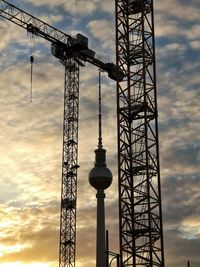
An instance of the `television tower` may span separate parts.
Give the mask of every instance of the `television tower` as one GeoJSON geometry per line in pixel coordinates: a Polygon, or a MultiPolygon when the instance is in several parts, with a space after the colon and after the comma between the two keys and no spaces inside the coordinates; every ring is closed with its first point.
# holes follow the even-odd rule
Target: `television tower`
{"type": "Polygon", "coordinates": [[[95,151],[95,161],[94,168],[90,171],[89,176],[89,181],[92,187],[94,187],[97,191],[96,197],[97,199],[97,217],[96,240],[96,267],[106,267],[105,242],[105,214],[104,201],[105,195],[104,190],[110,186],[112,182],[112,174],[110,170],[106,166],[106,151],[103,147],[102,140],[102,125],[101,102],[101,75],[99,71],[99,130],[98,147],[95,151]]]}

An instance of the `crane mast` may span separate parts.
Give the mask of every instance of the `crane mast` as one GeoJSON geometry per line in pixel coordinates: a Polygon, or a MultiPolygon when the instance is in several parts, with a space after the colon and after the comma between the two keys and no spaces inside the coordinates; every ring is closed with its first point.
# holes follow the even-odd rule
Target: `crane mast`
{"type": "Polygon", "coordinates": [[[160,181],[158,135],[156,77],[155,54],[154,27],[153,0],[115,0],[116,12],[116,36],[117,66],[122,69],[126,76],[123,81],[117,81],[117,88],[118,138],[118,150],[119,192],[119,214],[120,246],[121,266],[124,267],[132,266],[137,267],[156,267],[154,266],[164,267],[163,239],[162,222],[161,198],[160,181]]]}
{"type": "Polygon", "coordinates": [[[122,70],[117,68],[115,64],[97,57],[95,52],[88,48],[88,38],[80,34],[75,37],[68,35],[37,18],[11,4],[4,0],[0,0],[0,17],[9,21],[50,42],[52,47],[52,54],[59,59],[65,68],[64,95],[64,109],[63,132],[63,146],[62,169],[61,198],[60,232],[59,261],[59,267],[75,267],[76,241],[76,215],[77,187],[78,151],[78,126],[79,104],[79,67],[85,65],[86,61],[107,72],[109,77],[115,80],[122,80],[124,77],[122,70]]]}
{"type": "Polygon", "coordinates": [[[77,184],[77,170],[79,166],[77,165],[78,157],[78,126],[79,104],[79,66],[73,59],[67,58],[65,61],[65,72],[64,109],[63,132],[63,151],[62,172],[61,195],[61,203],[60,226],[60,235],[59,258],[59,267],[71,267],[75,266],[76,244],[76,218],[77,184]]]}

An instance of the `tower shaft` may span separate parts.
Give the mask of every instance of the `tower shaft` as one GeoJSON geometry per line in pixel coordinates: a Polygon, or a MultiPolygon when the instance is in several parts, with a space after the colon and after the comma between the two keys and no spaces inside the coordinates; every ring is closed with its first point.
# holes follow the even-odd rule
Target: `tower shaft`
{"type": "Polygon", "coordinates": [[[122,81],[117,83],[117,102],[118,126],[119,196],[119,213],[120,235],[120,251],[122,267],[131,266],[143,266],[147,267],[164,266],[163,239],[162,220],[160,178],[158,136],[157,109],[156,75],[155,56],[154,28],[153,11],[153,0],[116,0],[116,36],[117,66],[121,68],[126,74],[126,78],[122,81]]]}
{"type": "Polygon", "coordinates": [[[105,197],[104,190],[99,189],[98,191],[97,189],[96,199],[97,197],[97,220],[96,239],[96,267],[105,267],[106,263],[105,246],[105,210],[104,199],[105,197]]]}

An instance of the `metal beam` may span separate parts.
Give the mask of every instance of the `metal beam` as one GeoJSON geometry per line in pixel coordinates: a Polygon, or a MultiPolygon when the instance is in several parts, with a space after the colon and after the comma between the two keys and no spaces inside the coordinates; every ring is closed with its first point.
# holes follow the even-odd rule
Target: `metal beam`
{"type": "Polygon", "coordinates": [[[65,72],[64,109],[63,132],[63,157],[62,166],[61,201],[60,238],[59,267],[75,267],[76,243],[76,220],[77,186],[77,170],[79,166],[77,165],[78,155],[78,128],[79,106],[79,66],[75,63],[73,59],[66,59],[65,64],[66,65],[65,72]]]}
{"type": "Polygon", "coordinates": [[[159,156],[158,137],[157,106],[156,72],[155,59],[154,25],[153,18],[153,1],[149,0],[116,0],[116,33],[117,67],[122,69],[126,76],[123,81],[117,83],[117,102],[118,124],[118,150],[119,172],[119,212],[120,234],[120,244],[121,266],[147,267],[164,266],[161,199],[159,156]]]}

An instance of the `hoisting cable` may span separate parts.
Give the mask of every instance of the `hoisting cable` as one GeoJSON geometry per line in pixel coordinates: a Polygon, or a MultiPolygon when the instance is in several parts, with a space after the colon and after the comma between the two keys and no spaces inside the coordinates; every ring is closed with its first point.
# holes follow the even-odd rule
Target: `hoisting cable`
{"type": "Polygon", "coordinates": [[[31,66],[31,82],[30,95],[30,102],[32,102],[32,93],[33,79],[33,68],[34,58],[31,54],[30,58],[31,66]]]}
{"type": "Polygon", "coordinates": [[[103,147],[102,140],[102,118],[101,103],[101,73],[99,70],[99,116],[98,114],[99,120],[99,134],[98,143],[98,147],[101,148],[103,147]]]}
{"type": "Polygon", "coordinates": [[[30,55],[31,71],[31,76],[30,81],[31,85],[30,90],[30,102],[32,102],[32,97],[33,81],[33,71],[34,55],[34,39],[33,34],[31,34],[30,39],[31,44],[30,49],[30,55]]]}

